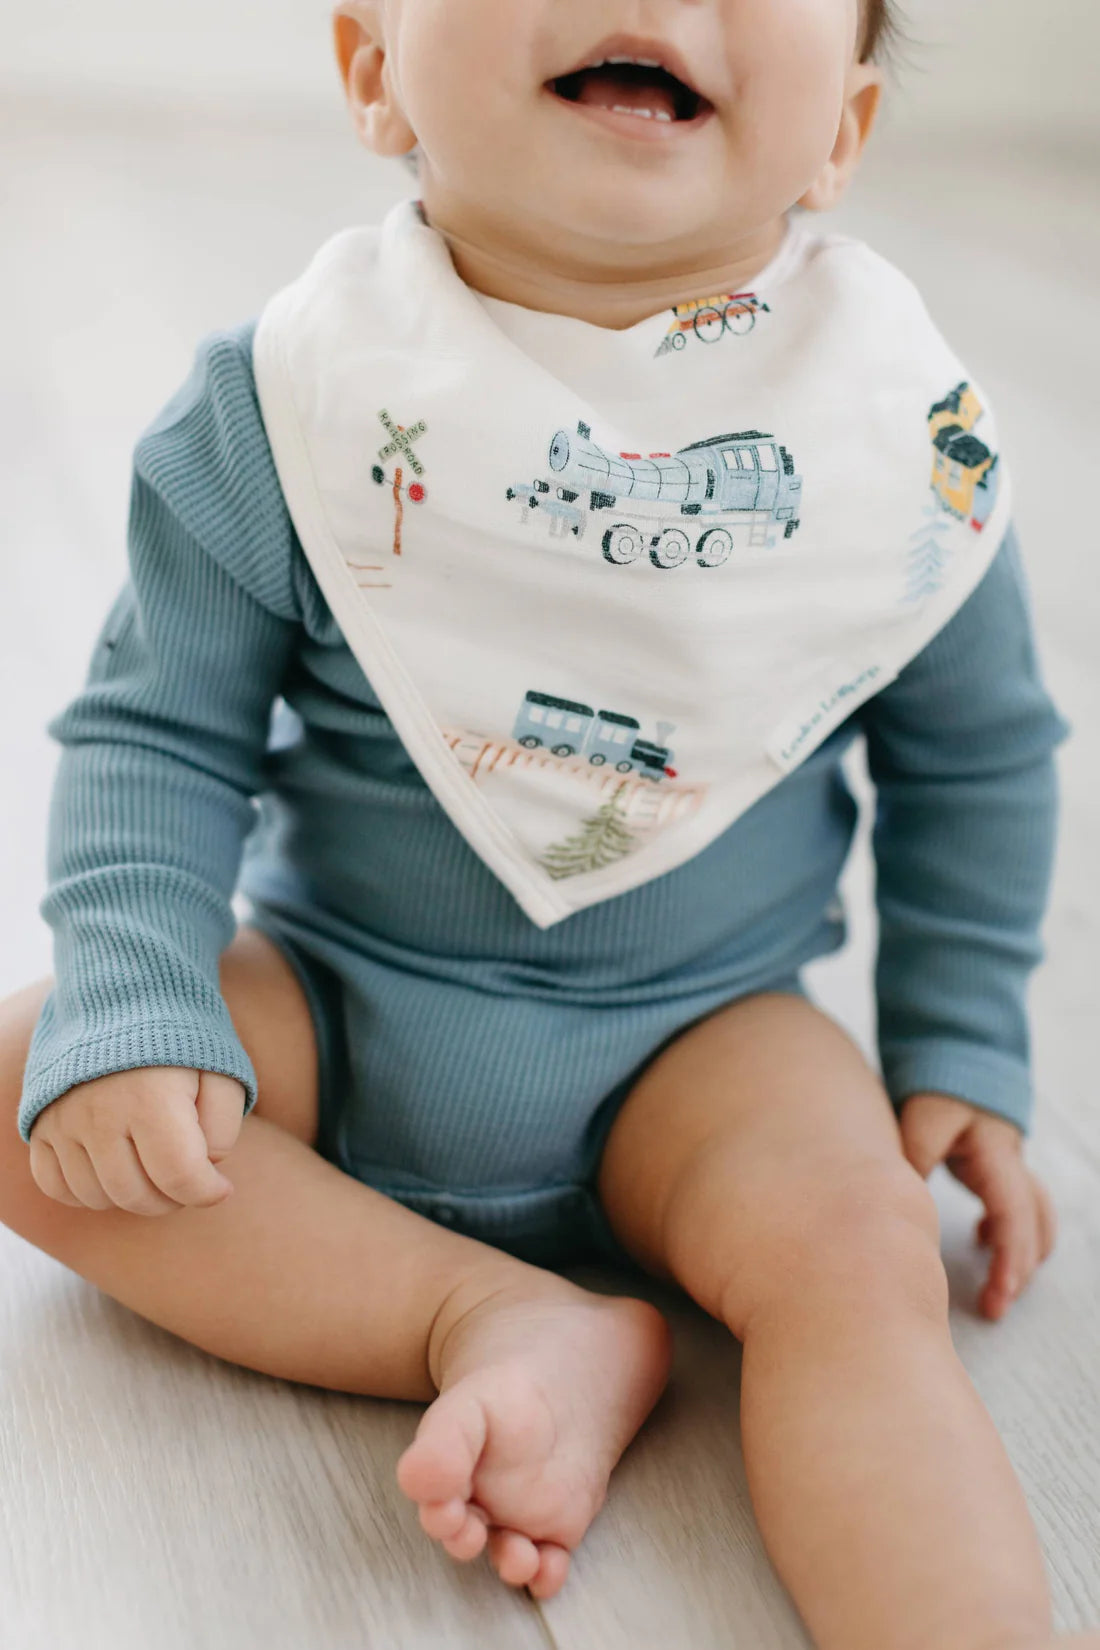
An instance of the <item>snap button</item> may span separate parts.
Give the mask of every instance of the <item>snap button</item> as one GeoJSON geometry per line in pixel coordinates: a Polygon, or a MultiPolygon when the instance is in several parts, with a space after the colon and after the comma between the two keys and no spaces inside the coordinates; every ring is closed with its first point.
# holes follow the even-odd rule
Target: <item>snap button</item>
{"type": "Polygon", "coordinates": [[[449,1203],[441,1203],[436,1205],[435,1214],[437,1221],[449,1225],[454,1224],[456,1217],[456,1211],[453,1205],[449,1203]]]}

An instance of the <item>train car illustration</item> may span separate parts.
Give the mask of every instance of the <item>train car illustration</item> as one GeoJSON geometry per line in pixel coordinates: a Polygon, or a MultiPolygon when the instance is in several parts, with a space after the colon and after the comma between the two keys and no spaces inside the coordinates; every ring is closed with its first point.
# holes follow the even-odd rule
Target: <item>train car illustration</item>
{"type": "Polygon", "coordinates": [[[732,294],[721,294],[689,301],[673,306],[672,312],[674,319],[655,353],[659,356],[671,350],[679,350],[685,347],[688,335],[693,335],[704,343],[716,343],[727,333],[742,335],[752,330],[758,313],[770,313],[770,307],[752,292],[732,294]]]}
{"type": "Polygon", "coordinates": [[[965,381],[930,409],[929,422],[933,443],[932,486],[944,508],[979,531],[983,528],[995,504],[1000,481],[999,458],[973,431],[985,410],[973,388],[965,381]]]}
{"type": "Polygon", "coordinates": [[[594,767],[611,763],[619,773],[634,773],[657,782],[665,776],[676,777],[672,749],[641,738],[639,721],[631,716],[605,709],[595,710],[586,704],[530,690],[525,696],[512,731],[512,738],[530,750],[546,745],[555,756],[585,755],[594,767]]]}
{"type": "Polygon", "coordinates": [[[672,453],[608,452],[592,441],[590,427],[581,421],[574,436],[560,429],[549,444],[548,461],[551,476],[508,488],[506,497],[523,501],[525,518],[538,508],[551,514],[551,530],[583,537],[584,513],[619,512],[644,520],[616,520],[602,535],[604,557],[615,565],[630,565],[648,549],[653,566],[670,570],[693,557],[700,567],[716,567],[727,561],[738,531],[750,547],[772,544],[775,525],[782,523],[786,539],[799,527],[802,483],[789,450],[768,433],[751,430],[704,438],[672,453]],[[689,524],[692,517],[720,518],[697,532],[689,524]]]}
{"type": "Polygon", "coordinates": [[[946,426],[971,431],[982,415],[984,409],[974,389],[968,382],[963,381],[942,400],[933,405],[929,413],[929,422],[933,441],[946,426]]]}

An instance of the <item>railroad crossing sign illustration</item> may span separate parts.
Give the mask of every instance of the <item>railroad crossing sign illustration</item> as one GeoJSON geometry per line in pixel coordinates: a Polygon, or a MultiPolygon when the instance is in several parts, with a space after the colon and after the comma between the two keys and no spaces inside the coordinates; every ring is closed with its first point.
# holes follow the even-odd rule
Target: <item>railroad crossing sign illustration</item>
{"type": "MultiPolygon", "coordinates": [[[[412,443],[427,431],[427,424],[422,420],[408,428],[394,422],[387,409],[381,409],[378,414],[379,420],[391,438],[388,444],[378,450],[378,458],[385,460],[397,454],[403,458],[414,475],[423,476],[424,468],[413,449],[412,443]]],[[[398,462],[391,483],[394,501],[394,524],[393,555],[401,555],[402,544],[403,496],[407,496],[412,503],[422,503],[427,492],[419,480],[404,486],[404,466],[398,462]]],[[[384,485],[387,479],[383,466],[375,463],[370,474],[377,485],[384,485]]],[[[381,568],[366,567],[370,572],[381,568]]]]}
{"type": "Polygon", "coordinates": [[[427,431],[425,421],[420,421],[407,429],[395,423],[386,409],[382,409],[377,415],[391,439],[385,446],[379,449],[378,456],[384,461],[398,453],[402,454],[415,475],[419,476],[423,474],[423,468],[413,449],[412,443],[427,431]]]}

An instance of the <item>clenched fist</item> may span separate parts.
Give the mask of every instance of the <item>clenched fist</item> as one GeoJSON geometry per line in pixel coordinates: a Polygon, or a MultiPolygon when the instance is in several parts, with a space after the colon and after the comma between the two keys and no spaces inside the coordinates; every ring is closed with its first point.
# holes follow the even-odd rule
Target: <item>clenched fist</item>
{"type": "Polygon", "coordinates": [[[239,1081],[224,1075],[175,1067],[144,1067],[110,1074],[76,1086],[46,1107],[33,1124],[30,1137],[30,1168],[40,1191],[61,1203],[97,1210],[115,1208],[150,1216],[165,1214],[186,1206],[212,1206],[233,1192],[233,1185],[215,1166],[234,1146],[243,1121],[245,1093],[239,1081]]]}

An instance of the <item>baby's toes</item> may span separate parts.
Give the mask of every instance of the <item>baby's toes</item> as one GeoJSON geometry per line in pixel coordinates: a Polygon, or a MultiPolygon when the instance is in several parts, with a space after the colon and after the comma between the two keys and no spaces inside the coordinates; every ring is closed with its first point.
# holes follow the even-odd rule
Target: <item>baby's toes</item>
{"type": "Polygon", "coordinates": [[[430,1502],[421,1504],[419,1510],[419,1521],[424,1532],[434,1540],[441,1541],[452,1539],[464,1529],[469,1515],[468,1503],[457,1497],[447,1501],[434,1503],[430,1502]]]}
{"type": "Polygon", "coordinates": [[[534,1542],[518,1531],[502,1528],[494,1528],[489,1535],[488,1542],[489,1557],[501,1580],[510,1585],[518,1587],[527,1586],[539,1572],[541,1562],[539,1549],[534,1542]]]}
{"type": "Polygon", "coordinates": [[[454,1535],[442,1540],[443,1549],[453,1558],[461,1562],[468,1562],[478,1557],[485,1548],[488,1537],[487,1520],[479,1509],[467,1508],[465,1520],[462,1526],[454,1535]]]}
{"type": "Polygon", "coordinates": [[[560,1590],[567,1577],[570,1561],[570,1553],[557,1543],[539,1543],[540,1564],[538,1572],[527,1585],[532,1596],[539,1599],[548,1599],[560,1590]]]}
{"type": "Polygon", "coordinates": [[[481,1403],[459,1385],[435,1400],[421,1419],[415,1440],[402,1455],[397,1466],[398,1483],[405,1494],[417,1502],[439,1504],[458,1499],[465,1501],[472,1493],[472,1476],[486,1442],[486,1419],[481,1403]]]}

